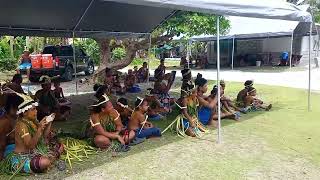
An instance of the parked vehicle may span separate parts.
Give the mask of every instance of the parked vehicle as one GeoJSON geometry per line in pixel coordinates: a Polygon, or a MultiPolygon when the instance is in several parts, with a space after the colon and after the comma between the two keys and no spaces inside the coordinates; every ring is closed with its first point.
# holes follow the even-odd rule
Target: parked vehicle
{"type": "Polygon", "coordinates": [[[73,47],[69,45],[62,46],[46,46],[43,51],[42,54],[32,55],[31,56],[32,67],[30,73],[30,78],[29,78],[31,82],[37,82],[42,75],[54,76],[58,76],[58,75],[67,81],[71,81],[75,72],[85,72],[86,75],[90,75],[94,73],[94,64],[92,60],[86,54],[82,49],[76,47],[75,54],[75,58],[76,62],[74,61],[73,52],[73,47]]]}

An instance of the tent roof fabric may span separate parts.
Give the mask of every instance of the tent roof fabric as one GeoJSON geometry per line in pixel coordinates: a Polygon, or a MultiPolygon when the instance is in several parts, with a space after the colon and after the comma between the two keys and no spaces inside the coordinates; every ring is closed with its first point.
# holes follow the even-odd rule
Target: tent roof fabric
{"type": "MultiPolygon", "coordinates": [[[[230,35],[224,36],[220,36],[220,40],[231,39],[243,40],[248,39],[259,39],[268,37],[272,38],[273,37],[282,37],[291,36],[292,34],[292,32],[269,32],[271,33],[265,32],[267,33],[260,33],[244,34],[230,35]]],[[[217,40],[216,36],[200,36],[198,37],[194,37],[189,40],[193,41],[206,42],[211,41],[215,41],[217,40]]]]}
{"type": "MultiPolygon", "coordinates": [[[[294,21],[308,22],[312,22],[312,17],[309,13],[304,11],[299,7],[287,2],[276,0],[234,0],[230,1],[222,0],[116,0],[117,2],[122,3],[126,3],[130,4],[150,6],[154,7],[174,9],[178,10],[199,12],[212,14],[223,15],[250,17],[262,18],[269,19],[278,19],[294,21]]],[[[103,0],[106,1],[116,1],[114,0],[103,0]]]]}
{"type": "Polygon", "coordinates": [[[12,0],[3,2],[0,8],[0,35],[17,35],[40,36],[59,36],[72,37],[73,30],[77,37],[105,36],[116,32],[150,33],[155,28],[178,10],[190,11],[223,15],[228,15],[277,19],[308,22],[312,21],[311,15],[293,4],[271,0],[234,0],[231,2],[225,2],[225,0],[54,0],[56,1],[48,0],[23,0],[12,0]],[[88,7],[87,14],[83,15],[88,7]],[[82,20],[77,27],[77,25],[80,19],[82,20]]]}
{"type": "MultiPolygon", "coordinates": [[[[55,36],[61,36],[72,37],[72,32],[79,20],[92,0],[40,0],[42,1],[34,0],[10,0],[0,6],[0,34],[6,35],[55,36]]],[[[149,33],[163,21],[174,12],[174,10],[154,7],[149,7],[138,5],[131,5],[113,2],[107,2],[99,0],[95,0],[80,23],[75,32],[77,36],[91,36],[92,34],[109,35],[104,32],[120,32],[149,33]]]]}

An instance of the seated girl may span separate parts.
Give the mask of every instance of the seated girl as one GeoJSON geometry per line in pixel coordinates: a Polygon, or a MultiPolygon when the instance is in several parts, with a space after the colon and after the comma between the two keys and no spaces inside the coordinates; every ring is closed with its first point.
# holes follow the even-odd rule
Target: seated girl
{"type": "Polygon", "coordinates": [[[121,119],[120,115],[114,108],[111,102],[107,96],[103,95],[96,103],[91,106],[90,125],[91,125],[90,130],[93,137],[95,146],[101,149],[106,149],[110,146],[111,140],[116,140],[120,142],[121,146],[120,151],[128,151],[129,147],[125,144],[129,144],[132,139],[133,139],[135,135],[134,131],[130,131],[124,128],[121,119]]]}
{"type": "Polygon", "coordinates": [[[15,128],[15,147],[12,156],[10,157],[12,169],[15,170],[19,170],[23,173],[40,173],[45,172],[56,159],[58,159],[64,148],[62,144],[58,143],[52,135],[51,129],[53,117],[49,118],[47,117],[43,118],[40,122],[37,119],[37,108],[36,110],[37,103],[27,96],[23,96],[24,102],[19,105],[17,113],[19,117],[18,118],[15,128]],[[42,152],[46,152],[47,151],[46,155],[41,154],[37,153],[41,146],[42,152]],[[44,148],[47,150],[43,150],[44,148]]]}
{"type": "Polygon", "coordinates": [[[138,78],[138,83],[143,83],[147,82],[149,75],[149,71],[147,62],[144,62],[142,67],[138,70],[137,74],[138,78]]]}
{"type": "Polygon", "coordinates": [[[154,85],[154,88],[152,92],[158,99],[161,105],[161,108],[168,108],[170,113],[172,109],[171,106],[175,101],[175,99],[170,97],[169,92],[174,81],[176,72],[174,71],[172,71],[169,75],[171,76],[165,76],[162,74],[158,76],[156,81],[154,85]]]}
{"type": "Polygon", "coordinates": [[[196,82],[197,82],[196,87],[197,85],[197,97],[199,101],[199,105],[200,105],[198,112],[199,121],[204,125],[210,125],[212,124],[212,120],[211,117],[216,107],[217,103],[217,99],[216,97],[212,98],[210,98],[204,94],[206,93],[208,89],[207,80],[203,78],[199,78],[196,82]]]}
{"type": "Polygon", "coordinates": [[[132,69],[130,69],[129,68],[128,73],[125,79],[125,84],[124,82],[126,90],[127,91],[131,93],[137,93],[141,91],[141,90],[138,85],[136,85],[137,80],[136,79],[135,75],[133,73],[132,69]]]}
{"type": "MultiPolygon", "coordinates": [[[[182,123],[178,122],[178,127],[181,129],[175,129],[178,133],[182,131],[183,133],[184,131],[186,135],[193,137],[197,137],[201,136],[201,133],[206,131],[201,122],[199,121],[198,116],[198,110],[199,102],[197,96],[197,92],[193,84],[183,84],[181,88],[181,97],[178,102],[177,104],[178,106],[181,111],[182,123]]],[[[180,136],[184,134],[180,133],[180,136]]]]}
{"type": "Polygon", "coordinates": [[[54,83],[54,87],[55,89],[53,91],[55,98],[57,99],[60,106],[61,115],[62,114],[69,114],[65,116],[69,116],[71,112],[71,102],[67,99],[66,99],[64,95],[63,90],[60,86],[60,81],[58,80],[54,80],[53,85],[54,83]]]}
{"type": "Polygon", "coordinates": [[[161,132],[159,128],[154,127],[154,126],[151,122],[147,121],[148,117],[146,113],[147,113],[149,107],[147,101],[143,99],[138,97],[135,103],[135,109],[133,113],[129,122],[129,128],[130,130],[134,130],[136,134],[136,137],[141,138],[161,137],[161,132]]]}
{"type": "Polygon", "coordinates": [[[249,87],[248,89],[247,96],[245,98],[245,108],[250,111],[254,111],[263,109],[264,110],[268,111],[272,108],[272,104],[266,105],[265,105],[263,101],[262,101],[256,97],[256,89],[252,87],[249,87]]]}
{"type": "Polygon", "coordinates": [[[199,102],[197,96],[197,92],[191,80],[192,78],[190,69],[183,69],[181,72],[183,77],[182,81],[181,92],[181,96],[177,103],[176,104],[179,109],[181,113],[163,132],[163,133],[170,128],[174,129],[177,132],[178,136],[185,136],[185,134],[192,137],[201,136],[201,133],[206,131],[201,123],[198,118],[198,110],[199,102]]]}
{"type": "Polygon", "coordinates": [[[5,94],[4,101],[5,101],[4,110],[5,110],[4,114],[0,118],[0,160],[1,160],[8,155],[14,150],[15,146],[15,136],[14,130],[17,117],[17,113],[18,107],[23,101],[23,99],[15,94],[5,94]]]}
{"type": "MultiPolygon", "coordinates": [[[[221,103],[221,117],[222,119],[227,118],[232,119],[238,121],[240,117],[239,113],[235,112],[230,112],[225,110],[225,108],[223,108],[223,104],[221,103]]],[[[217,97],[218,89],[216,85],[215,85],[212,90],[210,95],[209,98],[214,99],[218,99],[217,97]]],[[[216,106],[215,110],[212,114],[211,119],[215,121],[218,120],[218,106],[216,106]]],[[[224,96],[223,95],[223,90],[221,85],[220,87],[220,97],[224,96]]],[[[221,102],[221,100],[219,101],[221,102]]]]}
{"type": "Polygon", "coordinates": [[[119,98],[117,101],[116,105],[115,103],[115,109],[119,112],[122,122],[122,123],[126,128],[128,125],[129,120],[131,117],[131,115],[133,111],[128,105],[128,100],[125,98],[119,98]]]}
{"type": "Polygon", "coordinates": [[[148,113],[147,113],[149,121],[150,120],[160,120],[164,117],[160,114],[166,115],[165,114],[169,113],[169,109],[165,107],[161,107],[161,103],[160,102],[155,95],[151,94],[152,89],[150,88],[148,89],[146,94],[145,99],[148,103],[150,105],[148,109],[148,113]]]}
{"type": "Polygon", "coordinates": [[[248,88],[253,86],[253,81],[251,80],[247,80],[244,84],[245,87],[238,93],[237,98],[237,106],[240,107],[244,107],[244,105],[245,97],[247,96],[248,88]]]}
{"type": "Polygon", "coordinates": [[[115,93],[119,95],[124,95],[126,92],[125,82],[124,82],[125,80],[123,78],[121,74],[116,74],[112,77],[114,77],[113,84],[112,83],[112,88],[113,92],[117,92],[115,93]]]}
{"type": "Polygon", "coordinates": [[[235,105],[230,98],[225,95],[225,91],[226,85],[224,81],[222,79],[220,82],[221,89],[222,87],[222,92],[223,92],[221,97],[220,97],[222,105],[225,109],[226,111],[235,113],[238,112],[246,113],[245,109],[244,108],[240,108],[235,105]]]}

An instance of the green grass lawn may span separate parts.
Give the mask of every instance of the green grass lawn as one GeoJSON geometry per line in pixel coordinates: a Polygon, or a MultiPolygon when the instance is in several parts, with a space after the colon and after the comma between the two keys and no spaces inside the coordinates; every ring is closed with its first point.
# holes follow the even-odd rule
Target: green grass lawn
{"type": "MultiPolygon", "coordinates": [[[[132,68],[135,66],[139,66],[137,67],[140,68],[142,66],[143,62],[148,62],[148,61],[147,57],[146,59],[145,59],[138,58],[134,59],[132,63],[127,67],[132,68]]],[[[170,60],[165,60],[165,66],[169,68],[178,67],[180,66],[180,61],[170,60]]],[[[152,70],[156,69],[159,65],[160,64],[160,60],[155,58],[154,58],[150,59],[149,69],[150,68],[152,70]]]]}
{"type": "MultiPolygon", "coordinates": [[[[55,169],[44,175],[29,177],[36,179],[43,178],[60,179],[68,176],[72,179],[92,179],[96,177],[108,177],[112,179],[199,179],[317,179],[320,173],[320,129],[319,115],[320,111],[320,94],[312,94],[312,112],[307,112],[307,91],[289,88],[261,85],[255,85],[258,91],[258,95],[267,103],[273,103],[273,109],[269,112],[253,112],[242,116],[241,121],[223,120],[223,143],[219,145],[215,142],[217,131],[211,128],[209,133],[200,139],[192,138],[179,138],[173,132],[168,132],[159,139],[148,140],[142,144],[132,147],[131,152],[118,154],[115,158],[110,152],[104,152],[92,157],[81,165],[75,165],[73,172],[59,172],[55,169]]],[[[78,108],[74,108],[73,119],[63,124],[56,125],[67,130],[80,131],[75,127],[79,127],[80,121],[88,119],[86,108],[87,104],[81,102],[89,102],[85,99],[74,104],[78,108]]],[[[226,93],[233,98],[242,87],[242,83],[227,82],[226,93]]],[[[172,115],[163,121],[154,123],[161,128],[165,128],[176,115],[172,115]]],[[[76,97],[71,97],[76,101],[76,97]]],[[[212,88],[212,80],[210,83],[212,88]]]]}

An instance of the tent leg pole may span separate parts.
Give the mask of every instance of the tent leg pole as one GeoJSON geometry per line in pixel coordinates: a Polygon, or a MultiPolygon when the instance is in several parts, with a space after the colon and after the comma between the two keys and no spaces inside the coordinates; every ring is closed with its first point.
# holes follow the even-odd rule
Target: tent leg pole
{"type": "Polygon", "coordinates": [[[149,37],[149,43],[148,58],[148,71],[147,82],[149,86],[150,72],[150,63],[151,53],[152,49],[151,51],[152,41],[152,36],[150,32],[149,37]]]}
{"type": "Polygon", "coordinates": [[[187,66],[189,70],[190,66],[190,41],[188,41],[187,46],[187,59],[186,57],[187,61],[187,66]]]}
{"type": "Polygon", "coordinates": [[[232,71],[234,68],[234,57],[235,43],[235,37],[233,37],[233,41],[232,45],[233,43],[232,50],[232,71]]]}
{"type": "Polygon", "coordinates": [[[218,144],[220,144],[222,140],[221,133],[221,112],[220,95],[220,36],[219,38],[220,34],[219,30],[220,28],[220,19],[219,21],[220,15],[219,17],[218,15],[216,24],[217,28],[217,85],[218,89],[217,93],[218,101],[218,144]]]}
{"type": "Polygon", "coordinates": [[[289,62],[290,66],[290,70],[292,66],[292,57],[293,51],[292,53],[293,49],[293,35],[294,29],[291,34],[291,38],[290,51],[290,60],[289,62]]]}
{"type": "Polygon", "coordinates": [[[74,38],[75,40],[75,34],[73,30],[72,37],[73,35],[72,39],[73,53],[74,67],[73,66],[75,77],[75,84],[76,88],[75,86],[76,95],[78,95],[78,88],[77,73],[77,64],[76,57],[75,53],[76,55],[75,50],[76,50],[75,43],[74,38]]]}
{"type": "Polygon", "coordinates": [[[292,68],[292,62],[293,48],[293,40],[294,30],[293,30],[291,35],[291,39],[290,50],[290,58],[289,65],[290,63],[290,68],[292,68]]]}
{"type": "Polygon", "coordinates": [[[311,101],[310,103],[311,97],[311,48],[312,44],[311,46],[312,29],[312,23],[310,23],[309,41],[309,54],[308,69],[308,110],[310,113],[311,109],[311,101]]]}

